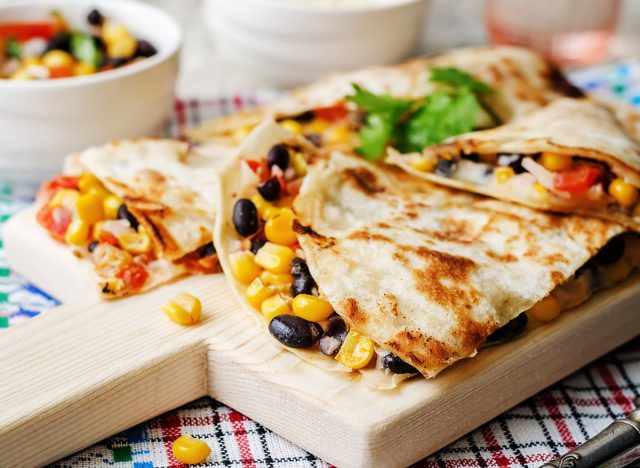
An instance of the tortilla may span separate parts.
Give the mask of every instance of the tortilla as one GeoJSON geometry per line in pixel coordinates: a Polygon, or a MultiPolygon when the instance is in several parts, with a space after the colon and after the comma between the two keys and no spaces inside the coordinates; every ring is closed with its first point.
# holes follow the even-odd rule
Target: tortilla
{"type": "MultiPolygon", "coordinates": [[[[281,99],[262,107],[214,119],[186,133],[194,141],[204,141],[229,138],[237,130],[254,127],[265,119],[271,118],[276,120],[299,115],[311,110],[330,107],[342,102],[346,96],[352,93],[352,84],[356,83],[375,93],[386,93],[395,97],[416,98],[429,94],[434,90],[434,85],[428,81],[431,67],[455,67],[472,75],[495,89],[497,93],[487,99],[487,104],[500,118],[502,122],[508,122],[563,96],[577,97],[582,96],[582,92],[570,84],[558,69],[536,53],[528,49],[501,46],[457,49],[435,56],[418,58],[399,65],[371,67],[347,73],[336,73],[325,77],[311,84],[297,89],[281,99]]],[[[483,113],[477,126],[483,127],[492,123],[483,113]]]]}
{"type": "MultiPolygon", "coordinates": [[[[220,194],[214,239],[219,253],[221,266],[240,301],[258,322],[266,326],[266,319],[246,299],[247,283],[239,281],[232,274],[229,256],[243,248],[243,237],[235,230],[232,220],[233,205],[240,198],[253,196],[255,180],[247,173],[245,160],[257,160],[265,155],[274,144],[283,143],[300,148],[310,165],[293,207],[297,217],[297,238],[309,268],[321,294],[348,323],[384,349],[399,356],[427,377],[432,377],[457,360],[472,356],[490,334],[547,296],[565,282],[612,237],[624,231],[620,225],[597,219],[549,214],[444,188],[409,176],[397,170],[375,166],[357,157],[319,152],[304,140],[272,122],[267,121],[256,128],[242,146],[237,156],[221,173],[220,194]]],[[[359,371],[365,382],[376,388],[391,388],[409,374],[391,374],[372,365],[359,371]]],[[[309,362],[327,370],[344,372],[350,370],[316,349],[288,349],[309,362]]],[[[572,306],[584,301],[592,293],[581,288],[566,288],[566,302],[572,306]]]]}
{"type": "MultiPolygon", "coordinates": [[[[86,245],[72,246],[77,255],[88,260],[95,275],[101,295],[107,299],[147,290],[186,274],[212,272],[217,269],[217,258],[201,258],[204,247],[212,242],[217,178],[217,171],[223,164],[226,153],[218,148],[209,152],[190,147],[187,143],[175,140],[143,138],[115,141],[103,146],[89,148],[83,152],[69,157],[65,165],[65,174],[70,175],[93,174],[109,192],[119,197],[141,227],[137,233],[123,220],[107,222],[100,228],[116,239],[121,231],[134,236],[142,231],[151,241],[151,252],[128,254],[121,243],[111,246],[98,241],[94,251],[89,253],[86,245]],[[149,276],[141,288],[130,288],[114,275],[123,259],[144,267],[149,276]]],[[[95,236],[97,242],[99,235],[92,232],[97,228],[92,225],[87,243],[95,236]]],[[[75,212],[75,206],[67,206],[70,211],[75,212]]]]}
{"type": "Polygon", "coordinates": [[[434,158],[434,162],[443,158],[458,160],[457,169],[447,177],[434,172],[417,170],[413,164],[419,155],[401,155],[392,150],[386,161],[398,165],[411,174],[445,185],[523,204],[540,209],[593,215],[618,222],[636,230],[640,230],[640,213],[631,206],[619,205],[614,198],[608,195],[606,185],[610,183],[610,179],[619,179],[636,187],[640,187],[640,144],[630,132],[634,125],[628,123],[625,129],[610,110],[587,99],[560,99],[509,124],[492,129],[474,132],[450,138],[443,144],[428,148],[422,152],[425,156],[434,158]],[[571,193],[559,189],[556,182],[559,173],[551,172],[544,176],[545,168],[537,164],[543,170],[543,177],[531,172],[530,167],[506,181],[500,181],[493,170],[496,164],[488,162],[493,155],[526,155],[532,162],[543,152],[570,156],[575,161],[574,166],[588,161],[604,163],[608,169],[599,180],[594,181],[591,190],[571,193]],[[541,184],[546,190],[536,190],[536,183],[541,184]],[[469,160],[467,155],[472,155],[476,161],[469,160]]]}
{"type": "Polygon", "coordinates": [[[612,237],[624,230],[617,224],[592,218],[553,215],[428,184],[406,183],[361,160],[334,153],[329,160],[321,161],[310,170],[294,203],[299,222],[298,237],[312,275],[337,312],[359,331],[415,367],[428,379],[459,359],[472,356],[490,334],[541,300],[570,277],[612,237]]]}

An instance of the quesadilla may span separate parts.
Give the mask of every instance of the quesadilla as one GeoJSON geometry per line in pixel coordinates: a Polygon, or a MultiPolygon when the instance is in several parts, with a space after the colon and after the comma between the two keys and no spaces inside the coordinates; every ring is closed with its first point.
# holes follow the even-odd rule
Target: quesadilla
{"type": "Polygon", "coordinates": [[[267,121],[254,130],[241,148],[238,155],[222,172],[215,234],[221,265],[239,299],[281,344],[308,361],[334,371],[360,371],[365,381],[385,389],[418,372],[429,379],[456,361],[474,355],[479,347],[514,320],[521,321],[523,311],[537,321],[547,321],[586,300],[594,290],[624,279],[640,261],[640,243],[636,237],[620,237],[625,228],[612,222],[577,216],[554,215],[441,187],[337,152],[321,152],[283,127],[267,121]]]}
{"type": "Polygon", "coordinates": [[[538,209],[587,214],[612,220],[640,231],[640,142],[631,137],[619,123],[611,111],[587,99],[560,99],[511,123],[493,129],[468,133],[451,138],[442,144],[425,148],[422,152],[402,155],[391,149],[387,161],[398,165],[411,174],[445,185],[527,205],[538,209]]]}
{"type": "Polygon", "coordinates": [[[114,298],[144,291],[186,274],[212,273],[218,270],[217,254],[212,242],[217,178],[216,172],[223,161],[219,150],[216,157],[190,147],[187,143],[166,139],[138,139],[113,142],[104,146],[91,148],[68,159],[64,174],[44,183],[36,200],[41,205],[36,219],[53,238],[70,246],[78,257],[88,260],[96,277],[100,293],[105,298],[114,298]]]}
{"type": "Polygon", "coordinates": [[[455,68],[469,74],[498,92],[485,98],[485,111],[478,114],[475,128],[484,128],[511,121],[558,98],[582,96],[582,92],[570,84],[559,70],[535,52],[525,48],[504,47],[479,47],[454,50],[436,56],[419,58],[399,65],[371,67],[348,73],[337,73],[295,90],[286,96],[265,106],[212,120],[195,129],[188,131],[189,138],[195,141],[204,141],[228,138],[240,142],[254,126],[268,118],[283,122],[298,133],[305,135],[324,146],[353,148],[355,144],[354,138],[362,122],[362,112],[352,103],[347,102],[345,98],[352,93],[354,84],[377,94],[406,99],[415,99],[431,94],[435,87],[429,78],[433,68],[455,68]]]}

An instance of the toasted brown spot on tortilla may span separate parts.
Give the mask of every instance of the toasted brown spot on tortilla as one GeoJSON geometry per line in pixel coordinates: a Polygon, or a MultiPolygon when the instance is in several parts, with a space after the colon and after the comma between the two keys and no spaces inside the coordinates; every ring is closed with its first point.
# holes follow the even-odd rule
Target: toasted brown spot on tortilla
{"type": "Polygon", "coordinates": [[[554,285],[560,284],[564,280],[564,276],[563,273],[557,270],[553,270],[550,274],[551,280],[554,285]]]}
{"type": "Polygon", "coordinates": [[[512,263],[517,261],[517,258],[512,254],[499,254],[491,249],[487,249],[485,252],[487,256],[495,260],[506,263],[512,263]]]}
{"type": "Polygon", "coordinates": [[[385,293],[378,301],[378,306],[383,314],[388,315],[399,316],[399,305],[397,297],[391,293],[385,293]]]}
{"type": "Polygon", "coordinates": [[[367,320],[367,316],[366,312],[361,309],[356,299],[354,298],[347,298],[343,303],[342,307],[342,311],[346,318],[356,326],[364,324],[367,320]]]}
{"type": "Polygon", "coordinates": [[[355,185],[368,194],[372,194],[382,192],[385,190],[379,183],[375,174],[366,168],[360,167],[345,169],[343,173],[346,179],[351,180],[357,184],[355,185]]]}
{"type": "Polygon", "coordinates": [[[335,245],[335,239],[321,235],[308,226],[305,226],[299,223],[299,221],[294,219],[292,227],[297,234],[304,235],[311,237],[319,247],[323,248],[327,248],[335,245]]]}
{"type": "Polygon", "coordinates": [[[392,340],[387,341],[384,345],[393,350],[400,355],[407,356],[413,365],[420,366],[429,366],[429,368],[438,368],[446,364],[451,356],[457,354],[444,343],[430,336],[426,336],[418,330],[404,330],[397,333],[392,340]]]}
{"type": "Polygon", "coordinates": [[[545,70],[541,73],[542,77],[550,82],[552,88],[560,93],[570,97],[577,98],[584,97],[585,95],[581,89],[570,83],[562,72],[557,67],[550,66],[549,69],[545,70]]]}
{"type": "Polygon", "coordinates": [[[362,229],[364,230],[355,231],[347,236],[347,239],[358,240],[363,240],[368,241],[373,240],[383,242],[391,243],[392,241],[390,238],[381,234],[372,232],[366,229],[362,229]]]}
{"type": "Polygon", "coordinates": [[[554,254],[548,255],[544,257],[544,262],[549,265],[555,265],[559,263],[568,263],[569,259],[563,254],[558,252],[554,254]]]}

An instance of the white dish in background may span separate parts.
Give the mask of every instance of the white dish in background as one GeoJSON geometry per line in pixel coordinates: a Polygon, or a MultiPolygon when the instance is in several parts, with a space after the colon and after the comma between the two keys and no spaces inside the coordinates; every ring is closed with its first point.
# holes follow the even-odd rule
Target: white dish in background
{"type": "Polygon", "coordinates": [[[0,4],[0,21],[43,19],[52,8],[61,11],[73,28],[87,30],[86,15],[92,8],[96,8],[109,18],[126,26],[136,38],[149,40],[159,50],[156,55],[118,69],[89,76],[37,81],[0,80],[0,180],[19,182],[34,182],[60,171],[65,156],[92,145],[103,144],[113,139],[154,134],[158,132],[172,109],[182,35],[180,27],[172,17],[155,7],[128,0],[17,0],[12,2],[0,4]]]}
{"type": "Polygon", "coordinates": [[[368,65],[393,63],[407,57],[416,49],[424,22],[429,0],[242,0],[204,0],[204,19],[222,55],[251,72],[258,74],[277,86],[291,86],[310,81],[329,72],[352,69],[368,65]]]}

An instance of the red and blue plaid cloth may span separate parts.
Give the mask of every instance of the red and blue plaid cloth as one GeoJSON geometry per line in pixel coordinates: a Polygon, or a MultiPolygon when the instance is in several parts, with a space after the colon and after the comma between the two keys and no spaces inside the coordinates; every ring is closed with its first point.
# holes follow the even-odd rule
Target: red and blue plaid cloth
{"type": "MultiPolygon", "coordinates": [[[[504,467],[537,466],[584,442],[631,409],[633,400],[640,395],[640,340],[636,339],[517,406],[416,465],[428,467],[504,467]]],[[[216,467],[279,467],[283,468],[324,467],[328,464],[290,443],[264,427],[216,401],[209,399],[202,399],[116,435],[52,465],[56,467],[85,467],[108,466],[142,468],[183,466],[174,459],[171,450],[172,441],[184,433],[206,441],[213,450],[205,466],[216,467]]],[[[0,329],[34,316],[58,303],[10,272],[2,252],[2,225],[10,215],[29,202],[31,194],[22,187],[2,186],[0,190],[0,329]]],[[[254,105],[272,97],[272,93],[206,100],[177,100],[173,117],[165,129],[167,134],[180,136],[186,127],[196,125],[207,118],[254,105]]],[[[624,62],[593,73],[576,75],[576,82],[589,90],[605,89],[640,105],[640,69],[636,62],[624,62]]]]}

